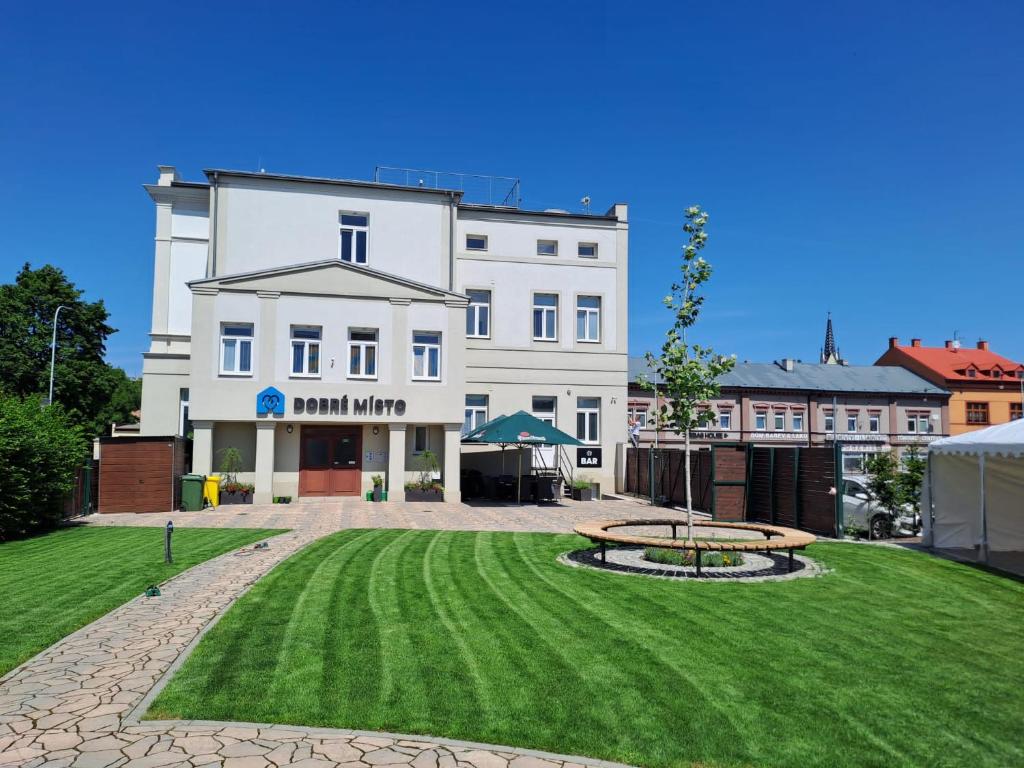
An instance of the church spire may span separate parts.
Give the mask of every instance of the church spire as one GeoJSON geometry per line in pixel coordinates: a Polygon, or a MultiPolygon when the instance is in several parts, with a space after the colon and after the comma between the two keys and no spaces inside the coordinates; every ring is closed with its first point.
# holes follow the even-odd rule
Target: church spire
{"type": "Polygon", "coordinates": [[[835,343],[832,321],[830,311],[827,317],[827,322],[824,346],[821,351],[820,362],[824,364],[842,364],[843,362],[838,349],[835,343]]]}

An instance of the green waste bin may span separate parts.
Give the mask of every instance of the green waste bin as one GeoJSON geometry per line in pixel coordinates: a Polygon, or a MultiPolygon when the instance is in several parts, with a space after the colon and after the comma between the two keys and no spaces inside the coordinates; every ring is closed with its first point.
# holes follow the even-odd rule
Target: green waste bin
{"type": "Polygon", "coordinates": [[[203,508],[203,487],[205,479],[204,475],[192,474],[184,474],[182,477],[182,487],[181,500],[182,506],[185,511],[201,511],[203,508]]]}

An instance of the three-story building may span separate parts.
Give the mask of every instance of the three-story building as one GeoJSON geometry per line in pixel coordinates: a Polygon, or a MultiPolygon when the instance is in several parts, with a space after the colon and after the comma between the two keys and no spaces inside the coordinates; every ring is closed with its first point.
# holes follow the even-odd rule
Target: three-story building
{"type": "MultiPolygon", "coordinates": [[[[628,231],[626,205],[616,205],[604,216],[467,203],[456,190],[211,169],[202,183],[180,181],[174,168],[161,165],[158,183],[146,187],[157,208],[151,345],[144,357],[141,434],[193,436],[193,472],[214,472],[226,448],[236,447],[244,460],[240,479],[255,483],[255,498],[363,494],[377,473],[385,477],[391,500],[404,499],[404,482],[426,474],[443,483],[447,500],[458,500],[462,466],[495,472],[499,452],[459,444],[464,431],[500,414],[525,410],[580,438],[599,459],[586,470],[595,479],[612,485],[614,446],[625,439],[628,231]]],[[[575,461],[575,451],[529,450],[526,464],[575,461]]]]}

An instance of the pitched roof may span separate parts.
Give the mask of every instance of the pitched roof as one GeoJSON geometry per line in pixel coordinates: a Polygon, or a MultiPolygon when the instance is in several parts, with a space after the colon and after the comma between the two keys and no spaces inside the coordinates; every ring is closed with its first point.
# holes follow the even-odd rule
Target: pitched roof
{"type": "Polygon", "coordinates": [[[1024,364],[1018,363],[986,349],[947,346],[943,347],[904,346],[898,345],[891,346],[887,353],[894,350],[908,357],[947,380],[954,381],[987,381],[1000,378],[1010,372],[1024,371],[1024,364]],[[970,369],[976,370],[973,376],[966,373],[970,369]],[[998,374],[992,373],[999,370],[998,374]]]}
{"type": "MultiPolygon", "coordinates": [[[[723,388],[770,389],[828,392],[948,394],[945,390],[929,382],[906,369],[892,366],[858,366],[793,362],[791,370],[785,370],[781,364],[774,363],[737,363],[734,369],[720,378],[719,383],[723,388]]],[[[643,358],[630,357],[629,362],[630,381],[635,381],[638,376],[645,373],[652,379],[650,370],[643,358]]]]}

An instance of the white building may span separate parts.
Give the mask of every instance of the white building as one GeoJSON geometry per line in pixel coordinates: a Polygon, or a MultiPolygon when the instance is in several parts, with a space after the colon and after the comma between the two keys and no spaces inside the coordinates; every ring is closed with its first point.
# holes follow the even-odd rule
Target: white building
{"type": "MultiPolygon", "coordinates": [[[[279,496],[362,495],[376,473],[385,476],[390,500],[404,499],[404,482],[420,475],[425,450],[435,454],[446,500],[458,500],[462,465],[497,475],[497,451],[459,445],[463,429],[521,409],[550,420],[597,450],[602,466],[586,468],[586,475],[613,488],[615,445],[626,438],[628,225],[626,205],[615,205],[605,216],[468,204],[457,191],[366,182],[215,170],[201,183],[180,181],[173,167],[161,166],[158,184],[146,186],[157,210],[151,346],[144,356],[141,435],[193,434],[193,472],[215,472],[225,447],[239,448],[246,466],[239,479],[255,483],[257,503],[279,496]]],[[[576,462],[575,451],[540,450],[525,457],[544,464],[576,462]]]]}

